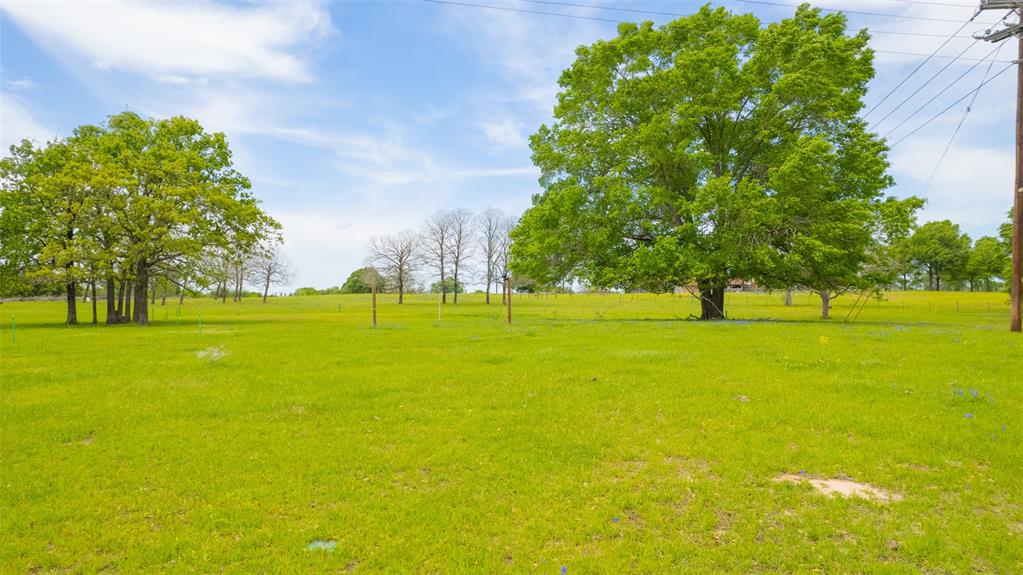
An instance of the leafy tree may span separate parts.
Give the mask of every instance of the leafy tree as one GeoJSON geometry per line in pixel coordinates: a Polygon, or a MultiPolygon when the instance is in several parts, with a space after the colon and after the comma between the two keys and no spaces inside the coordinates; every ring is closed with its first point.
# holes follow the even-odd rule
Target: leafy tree
{"type": "Polygon", "coordinates": [[[443,286],[442,286],[440,282],[433,282],[429,287],[429,293],[453,293],[451,294],[465,293],[465,287],[462,283],[457,283],[453,277],[447,277],[443,286]]]}
{"type": "Polygon", "coordinates": [[[912,214],[923,202],[915,198],[900,200],[884,196],[882,191],[892,183],[887,171],[884,145],[864,132],[861,126],[855,126],[834,143],[818,136],[807,137],[800,140],[780,166],[772,170],[768,182],[774,193],[776,220],[772,225],[773,262],[766,269],[765,280],[780,287],[803,285],[821,297],[822,319],[829,319],[831,299],[853,289],[874,289],[891,282],[887,261],[886,247],[890,240],[905,236],[912,225],[912,214]]]}
{"type": "Polygon", "coordinates": [[[117,214],[118,231],[127,244],[124,264],[134,273],[135,295],[135,320],[142,325],[148,324],[147,292],[151,270],[162,263],[199,254],[205,249],[218,248],[240,254],[249,252],[246,248],[278,232],[280,225],[259,209],[257,200],[247,191],[250,187],[250,181],[233,168],[230,151],[224,134],[206,132],[197,121],[182,117],[149,121],[129,111],[108,118],[109,159],[116,167],[120,175],[117,214]]]}
{"type": "Polygon", "coordinates": [[[26,280],[64,283],[67,296],[69,324],[77,321],[75,297],[77,283],[87,279],[94,289],[97,277],[106,277],[108,324],[133,319],[144,326],[148,321],[149,290],[161,273],[179,282],[192,274],[204,253],[214,251],[233,258],[237,293],[241,288],[240,260],[258,241],[278,236],[279,224],[260,211],[257,201],[248,193],[249,181],[232,168],[230,151],[223,133],[207,134],[196,121],[180,117],[163,120],[145,119],[127,111],[109,118],[104,125],[77,127],[69,138],[52,142],[38,150],[28,141],[14,147],[0,165],[0,234],[0,262],[5,274],[17,273],[26,280]]]}
{"type": "Polygon", "coordinates": [[[540,167],[542,189],[514,232],[513,270],[548,286],[573,277],[599,287],[639,288],[659,292],[695,282],[700,293],[703,319],[724,318],[724,292],[730,278],[763,276],[777,259],[779,234],[789,230],[780,212],[787,203],[777,198],[778,172],[793,155],[825,150],[833,161],[849,160],[846,166],[819,165],[822,175],[845,170],[844,182],[866,179],[862,189],[877,188],[878,166],[857,166],[854,160],[882,150],[857,116],[873,69],[866,31],[847,37],[844,17],[801,6],[791,18],[762,27],[756,17],[706,7],[657,29],[652,23],[620,24],[618,38],[578,48],[575,62],[562,75],[554,123],[530,137],[534,162],[540,167]]]}
{"type": "Polygon", "coordinates": [[[959,226],[947,220],[926,223],[916,230],[908,239],[906,246],[909,256],[915,264],[926,270],[928,281],[927,285],[929,290],[940,290],[942,280],[953,280],[963,276],[968,261],[971,244],[969,236],[960,232],[959,226]]]}
{"type": "Polygon", "coordinates": [[[2,244],[11,244],[4,255],[14,263],[20,260],[25,277],[48,283],[59,283],[65,286],[67,309],[66,322],[70,325],[77,324],[77,283],[85,277],[86,269],[82,264],[94,256],[96,249],[89,236],[94,211],[91,207],[96,198],[90,191],[89,184],[95,169],[90,154],[91,148],[87,144],[96,128],[89,126],[77,128],[71,138],[50,142],[37,150],[28,140],[11,148],[11,155],[0,162],[0,178],[3,182],[0,204],[5,222],[0,227],[5,233],[2,244]]]}
{"type": "Polygon", "coordinates": [[[353,271],[341,287],[341,293],[350,294],[367,293],[371,293],[374,283],[378,286],[383,286],[385,282],[383,277],[377,269],[371,266],[367,266],[353,271]]]}
{"type": "Polygon", "coordinates": [[[1010,263],[1009,255],[1004,246],[998,239],[990,236],[985,236],[977,239],[969,255],[966,270],[966,275],[970,282],[972,292],[975,282],[983,282],[985,291],[991,291],[991,278],[996,277],[1002,277],[1007,264],[1010,263]]]}
{"type": "MultiPolygon", "coordinates": [[[[1008,221],[1002,224],[999,228],[999,239],[1006,253],[1009,254],[1009,259],[1004,264],[1004,268],[1000,274],[1005,281],[1007,291],[1011,291],[1012,283],[1012,263],[1011,258],[1012,248],[1013,214],[1011,209],[1008,215],[1008,221]]],[[[1022,285],[1020,289],[1023,289],[1022,285]]]]}

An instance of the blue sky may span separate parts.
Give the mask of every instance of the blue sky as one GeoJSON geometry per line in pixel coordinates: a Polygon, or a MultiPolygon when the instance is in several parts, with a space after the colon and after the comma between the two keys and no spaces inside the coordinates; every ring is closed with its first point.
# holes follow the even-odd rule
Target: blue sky
{"type": "MultiPolygon", "coordinates": [[[[599,9],[595,6],[679,13],[695,11],[702,2],[578,0],[587,7],[507,0],[470,0],[466,3],[584,16],[572,18],[419,1],[238,3],[5,0],[0,5],[0,64],[2,68],[0,142],[4,148],[25,136],[40,142],[126,109],[157,117],[184,114],[198,119],[209,129],[227,132],[240,170],[251,178],[265,209],[285,225],[285,251],[299,270],[294,285],[335,286],[364,261],[367,238],[419,227],[424,218],[438,209],[496,207],[515,215],[525,209],[538,187],[527,144],[528,136],[550,118],[560,71],[570,63],[575,46],[615,35],[615,24],[586,18],[667,22],[672,16],[599,9]]],[[[929,199],[921,220],[951,218],[975,238],[996,231],[1011,202],[1014,70],[1008,70],[982,89],[931,186],[925,186],[963,114],[964,102],[892,149],[896,195],[923,194],[929,199]]],[[[873,29],[878,74],[866,103],[870,107],[924,61],[924,57],[894,53],[929,54],[974,14],[969,1],[827,0],[815,5],[888,15],[849,15],[851,27],[873,29]]],[[[986,11],[941,50],[938,55],[966,54],[877,128],[882,135],[962,73],[967,76],[893,135],[893,142],[977,86],[988,66],[965,58],[983,58],[993,47],[967,38],[1004,14],[986,11]]],[[[867,118],[876,123],[950,60],[934,57],[867,118]]],[[[730,0],[718,3],[736,12],[753,12],[767,23],[792,13],[793,8],[730,0]]],[[[1008,62],[1014,57],[1014,46],[1005,46],[996,59],[1008,62]]],[[[998,61],[991,74],[1008,65],[998,61]]]]}

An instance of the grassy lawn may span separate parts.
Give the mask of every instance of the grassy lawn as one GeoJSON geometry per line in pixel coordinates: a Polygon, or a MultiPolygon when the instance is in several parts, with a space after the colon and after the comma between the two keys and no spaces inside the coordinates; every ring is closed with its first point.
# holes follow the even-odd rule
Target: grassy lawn
{"type": "Polygon", "coordinates": [[[401,308],[382,296],[379,328],[370,329],[368,296],[325,296],[231,303],[193,300],[154,309],[151,327],[63,327],[61,303],[0,304],[0,505],[0,572],[223,573],[712,573],[1018,573],[1023,571],[1023,338],[1007,333],[1007,295],[896,293],[867,305],[854,323],[843,322],[852,298],[839,298],[831,322],[817,321],[818,300],[802,293],[788,309],[779,295],[729,294],[727,311],[740,321],[706,323],[682,321],[699,307],[688,296],[516,296],[513,325],[503,324],[503,309],[470,295],[438,316],[435,298],[419,295],[401,308]],[[778,483],[775,477],[801,473],[808,478],[847,478],[889,491],[898,501],[830,498],[805,483],[778,483]]]}

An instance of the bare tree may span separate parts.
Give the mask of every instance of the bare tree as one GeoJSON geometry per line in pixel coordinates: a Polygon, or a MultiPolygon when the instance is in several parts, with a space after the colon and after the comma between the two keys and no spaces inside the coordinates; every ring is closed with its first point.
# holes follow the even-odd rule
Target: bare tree
{"type": "Polygon", "coordinates": [[[248,259],[247,268],[251,275],[251,281],[257,282],[262,289],[262,300],[265,305],[269,293],[270,286],[283,286],[290,283],[294,275],[294,269],[289,259],[281,252],[280,244],[276,243],[268,246],[264,246],[248,259]]]}
{"type": "Polygon", "coordinates": [[[426,220],[423,230],[420,236],[421,249],[420,258],[426,266],[436,271],[439,277],[442,297],[442,303],[447,303],[446,292],[447,285],[445,281],[449,262],[448,251],[451,239],[452,229],[452,218],[450,212],[437,212],[426,220]]]}
{"type": "Polygon", "coordinates": [[[497,250],[495,258],[494,270],[495,280],[500,280],[502,296],[502,304],[506,303],[507,291],[507,280],[510,276],[510,271],[509,267],[510,259],[510,252],[512,241],[510,234],[517,222],[513,217],[504,217],[499,221],[498,230],[497,250]]]}
{"type": "Polygon", "coordinates": [[[461,288],[460,277],[465,275],[468,271],[468,265],[472,257],[475,245],[475,219],[472,213],[465,209],[457,209],[449,212],[448,217],[450,225],[448,250],[454,285],[453,303],[458,304],[458,293],[461,288]]]}
{"type": "Polygon", "coordinates": [[[497,261],[502,242],[503,225],[507,217],[499,210],[489,207],[477,216],[477,238],[479,247],[484,260],[485,269],[484,273],[486,286],[485,291],[485,303],[490,304],[491,288],[495,282],[495,278],[497,261]]]}
{"type": "Polygon", "coordinates": [[[412,275],[415,267],[415,246],[418,238],[414,232],[407,230],[393,236],[371,238],[368,244],[370,254],[368,259],[398,293],[398,303],[402,305],[404,293],[412,287],[413,279],[412,275]]]}

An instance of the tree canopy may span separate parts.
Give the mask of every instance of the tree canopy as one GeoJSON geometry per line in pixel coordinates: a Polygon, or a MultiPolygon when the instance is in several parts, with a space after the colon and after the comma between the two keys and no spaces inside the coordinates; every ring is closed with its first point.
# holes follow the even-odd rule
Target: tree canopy
{"type": "Polygon", "coordinates": [[[755,17],[708,6],[657,29],[652,23],[620,24],[617,38],[578,48],[575,62],[562,74],[554,124],[542,126],[530,141],[543,187],[513,233],[513,270],[548,285],[571,277],[599,287],[637,288],[658,291],[696,284],[706,320],[724,316],[723,294],[729,280],[735,277],[793,278],[830,291],[848,284],[868,258],[867,253],[886,226],[886,218],[899,212],[882,193],[889,184],[884,144],[867,131],[858,115],[867,84],[874,74],[866,31],[847,36],[845,16],[800,6],[793,17],[763,27],[755,17]]]}
{"type": "Polygon", "coordinates": [[[3,235],[3,266],[29,279],[42,277],[65,284],[68,298],[68,323],[76,323],[74,296],[77,281],[107,279],[108,321],[131,320],[148,324],[148,289],[156,276],[171,279],[199,272],[200,258],[207,250],[227,250],[241,263],[261,240],[279,237],[279,224],[263,212],[249,191],[250,181],[234,169],[230,150],[223,133],[207,133],[197,121],[186,118],[147,119],[129,111],[112,116],[102,125],[77,127],[69,137],[38,147],[27,141],[13,147],[0,165],[3,186],[0,195],[0,231],[3,235]],[[123,292],[135,293],[114,307],[114,285],[119,283],[123,292]],[[127,309],[134,302],[134,315],[121,318],[121,304],[127,309]]]}

